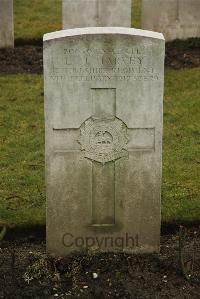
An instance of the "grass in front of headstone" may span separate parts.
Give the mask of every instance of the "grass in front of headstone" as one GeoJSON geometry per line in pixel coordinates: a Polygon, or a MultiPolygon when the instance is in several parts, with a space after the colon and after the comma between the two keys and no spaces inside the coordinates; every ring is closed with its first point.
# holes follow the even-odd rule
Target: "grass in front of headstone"
{"type": "Polygon", "coordinates": [[[44,33],[54,31],[61,30],[62,26],[62,0],[36,0],[32,1],[22,0],[14,0],[14,23],[15,39],[41,39],[44,33]]]}
{"type": "MultiPolygon", "coordinates": [[[[44,168],[44,128],[43,105],[43,81],[41,75],[1,75],[0,80],[0,88],[2,92],[0,96],[0,124],[1,128],[0,145],[0,224],[26,225],[45,224],[45,191],[44,168]]],[[[164,122],[163,174],[162,197],[162,221],[191,221],[200,220],[200,182],[198,176],[200,161],[198,157],[199,150],[198,137],[199,139],[198,124],[200,112],[199,102],[200,84],[199,80],[200,68],[194,69],[166,70],[165,83],[164,122]]]]}
{"type": "Polygon", "coordinates": [[[163,177],[162,200],[162,210],[163,220],[167,221],[180,220],[186,220],[191,221],[196,220],[200,220],[200,183],[199,179],[200,171],[200,156],[199,158],[200,146],[199,139],[200,133],[199,129],[200,107],[199,103],[200,85],[199,77],[200,75],[200,68],[185,70],[183,69],[178,71],[170,70],[166,70],[165,87],[164,114],[164,137],[163,160],[163,177]]]}
{"type": "Polygon", "coordinates": [[[10,75],[8,76],[0,76],[0,87],[1,91],[0,100],[0,169],[0,224],[4,223],[15,224],[40,224],[45,222],[44,167],[44,134],[42,76],[36,75],[10,75]]]}

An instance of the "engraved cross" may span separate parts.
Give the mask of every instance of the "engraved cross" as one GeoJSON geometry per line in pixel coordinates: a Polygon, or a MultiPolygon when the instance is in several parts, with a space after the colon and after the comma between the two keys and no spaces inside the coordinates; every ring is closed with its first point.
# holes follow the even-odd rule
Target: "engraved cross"
{"type": "Polygon", "coordinates": [[[116,222],[115,215],[115,200],[116,202],[115,186],[116,182],[115,177],[116,160],[124,157],[128,158],[128,154],[133,151],[154,151],[155,147],[155,128],[127,128],[126,124],[123,121],[116,117],[116,88],[91,88],[92,98],[92,116],[84,122],[79,129],[64,129],[69,140],[69,148],[65,150],[58,150],[55,152],[65,153],[72,151],[82,151],[84,158],[91,160],[92,174],[92,197],[91,201],[92,207],[92,226],[114,226],[116,222]]]}

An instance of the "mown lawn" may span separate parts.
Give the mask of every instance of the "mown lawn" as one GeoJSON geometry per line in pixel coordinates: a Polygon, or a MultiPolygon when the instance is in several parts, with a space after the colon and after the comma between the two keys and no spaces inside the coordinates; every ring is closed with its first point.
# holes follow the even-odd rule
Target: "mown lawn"
{"type": "MultiPolygon", "coordinates": [[[[24,0],[14,0],[14,21],[15,39],[41,39],[44,33],[60,30],[62,29],[62,0],[30,0],[32,1],[24,0]]],[[[140,19],[141,13],[140,6],[141,0],[134,0],[132,6],[132,26],[140,29],[140,19]]]]}
{"type": "Polygon", "coordinates": [[[200,68],[195,69],[185,70],[183,69],[178,71],[172,70],[166,71],[165,86],[164,115],[164,137],[163,160],[163,177],[162,200],[162,206],[163,220],[169,221],[174,220],[200,220],[200,145],[200,129],[199,125],[200,115],[200,68]]]}
{"type": "MultiPolygon", "coordinates": [[[[44,162],[44,130],[43,107],[43,78],[39,75],[0,75],[0,82],[0,171],[0,224],[18,225],[29,224],[45,224],[45,195],[44,162]]],[[[200,220],[200,183],[199,179],[200,173],[200,160],[199,153],[200,149],[199,132],[200,106],[199,102],[200,86],[200,69],[184,69],[179,71],[173,70],[166,70],[165,87],[164,116],[163,176],[162,195],[162,220],[167,222],[181,220],[200,220]]],[[[61,6],[62,0],[14,0],[15,34],[15,39],[41,39],[44,33],[62,29],[61,6]]],[[[133,0],[132,24],[135,28],[140,28],[140,8],[141,0],[133,0]]]]}
{"type": "Polygon", "coordinates": [[[140,27],[141,25],[141,0],[132,0],[132,27],[137,28],[142,28],[140,27]]]}
{"type": "Polygon", "coordinates": [[[0,87],[1,91],[0,98],[0,167],[0,222],[16,223],[20,224],[27,223],[44,223],[45,219],[44,175],[44,131],[43,108],[42,79],[40,75],[10,75],[8,76],[0,76],[0,87]]]}
{"type": "Polygon", "coordinates": [[[62,0],[14,0],[14,25],[15,39],[41,39],[44,33],[50,32],[58,30],[61,30],[62,26],[62,0]]]}
{"type": "MultiPolygon", "coordinates": [[[[0,160],[0,224],[45,224],[45,193],[44,170],[44,130],[43,107],[43,79],[41,75],[20,75],[12,75],[0,76],[0,87],[1,91],[0,100],[0,125],[1,129],[0,160]]],[[[199,175],[200,159],[199,155],[200,147],[198,126],[200,115],[199,95],[200,91],[200,69],[187,69],[183,70],[167,70],[165,81],[164,124],[163,174],[162,199],[162,221],[191,220],[200,219],[200,186],[199,175]]]]}

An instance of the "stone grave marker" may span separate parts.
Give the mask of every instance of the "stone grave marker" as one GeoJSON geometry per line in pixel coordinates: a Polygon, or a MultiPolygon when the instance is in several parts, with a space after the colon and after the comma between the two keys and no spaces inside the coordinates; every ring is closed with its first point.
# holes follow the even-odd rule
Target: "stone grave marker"
{"type": "Polygon", "coordinates": [[[185,39],[193,37],[200,37],[200,0],[142,0],[142,28],[148,30],[158,31],[163,33],[166,40],[169,41],[177,39],[185,39]]]}
{"type": "Polygon", "coordinates": [[[13,0],[0,0],[0,48],[14,47],[14,37],[13,18],[13,0]]]}
{"type": "Polygon", "coordinates": [[[99,27],[110,26],[116,26],[131,27],[131,8],[132,0],[63,0],[62,7],[63,29],[73,28],[99,26],[99,27]]]}
{"type": "Polygon", "coordinates": [[[162,144],[162,114],[164,67],[164,39],[163,34],[127,28],[103,27],[88,28],[70,29],[44,35],[44,77],[45,103],[47,210],[47,247],[49,252],[56,255],[65,255],[74,251],[92,250],[138,252],[159,252],[160,226],[160,207],[162,144]]]}

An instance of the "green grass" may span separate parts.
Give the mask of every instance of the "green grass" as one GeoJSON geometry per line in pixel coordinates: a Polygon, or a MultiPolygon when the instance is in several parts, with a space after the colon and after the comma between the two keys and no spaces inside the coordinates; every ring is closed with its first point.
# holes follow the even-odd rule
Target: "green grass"
{"type": "MultiPolygon", "coordinates": [[[[14,0],[14,21],[15,39],[41,39],[44,33],[60,30],[62,29],[62,0],[14,0]]],[[[140,28],[141,8],[140,6],[141,0],[134,0],[132,7],[132,26],[136,28],[140,28]]]]}
{"type": "MultiPolygon", "coordinates": [[[[0,88],[2,92],[0,96],[0,125],[1,129],[0,160],[0,224],[45,224],[45,194],[44,171],[44,130],[43,107],[43,81],[41,75],[1,75],[0,80],[0,88]]],[[[198,126],[200,114],[199,96],[200,90],[200,69],[180,70],[166,70],[164,113],[164,134],[163,167],[162,206],[162,221],[191,220],[200,220],[200,183],[198,175],[200,160],[198,155],[200,150],[198,126]]]]}
{"type": "Polygon", "coordinates": [[[184,219],[187,220],[200,220],[200,157],[200,132],[199,128],[200,110],[200,101],[199,97],[200,91],[200,68],[196,69],[184,70],[175,71],[171,70],[166,71],[164,113],[164,141],[163,180],[163,200],[162,205],[163,219],[167,221],[184,219]]]}
{"type": "Polygon", "coordinates": [[[132,27],[137,28],[141,28],[141,0],[133,0],[132,3],[132,27]]]}
{"type": "MultiPolygon", "coordinates": [[[[0,126],[1,130],[0,157],[0,224],[40,224],[45,223],[45,197],[44,174],[44,130],[43,107],[43,88],[42,75],[10,75],[8,76],[0,76],[0,87],[2,91],[0,98],[0,126]]],[[[200,159],[198,155],[200,150],[198,124],[200,113],[199,97],[200,89],[199,79],[200,75],[200,69],[179,70],[166,70],[164,115],[163,175],[162,196],[162,221],[191,220],[200,220],[200,192],[199,171],[200,159]]],[[[62,29],[61,0],[14,0],[15,34],[15,39],[40,39],[44,33],[62,29]]],[[[133,0],[132,26],[140,29],[141,7],[141,0],[133,0]]],[[[191,39],[190,46],[199,45],[199,40],[191,39]]],[[[179,42],[179,47],[185,47],[185,43],[179,42]]]]}
{"type": "Polygon", "coordinates": [[[61,30],[62,26],[62,11],[61,6],[62,0],[14,0],[14,21],[15,39],[41,39],[44,33],[55,31],[57,30],[61,30]]]}
{"type": "Polygon", "coordinates": [[[7,76],[0,76],[0,88],[3,92],[0,96],[0,188],[0,221],[17,224],[30,223],[40,223],[44,222],[45,213],[44,180],[44,134],[43,107],[42,84],[42,78],[38,75],[11,75],[7,76]]]}

